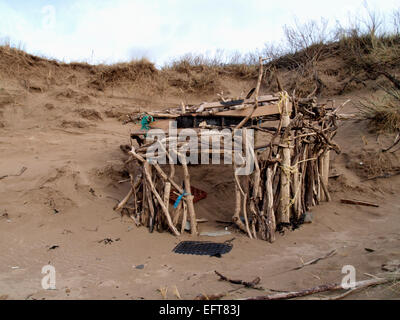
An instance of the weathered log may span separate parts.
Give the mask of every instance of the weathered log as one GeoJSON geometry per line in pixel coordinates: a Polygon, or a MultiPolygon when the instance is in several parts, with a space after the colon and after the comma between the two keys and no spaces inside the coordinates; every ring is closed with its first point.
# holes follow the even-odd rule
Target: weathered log
{"type": "MultiPolygon", "coordinates": [[[[239,229],[246,233],[247,232],[246,228],[240,218],[241,206],[241,197],[240,186],[239,186],[237,181],[235,179],[235,209],[234,214],[232,218],[232,220],[236,225],[239,229]]],[[[235,174],[236,167],[233,168],[235,174]]]]}
{"type": "Polygon", "coordinates": [[[331,201],[331,197],[329,192],[327,186],[324,181],[324,177],[320,176],[320,181],[324,196],[323,200],[329,202],[331,201]]]}
{"type": "Polygon", "coordinates": [[[293,205],[294,218],[297,220],[300,215],[300,198],[301,180],[300,182],[301,176],[299,170],[299,162],[300,154],[299,152],[293,160],[293,185],[292,195],[293,199],[292,201],[293,205]]]}
{"type": "Polygon", "coordinates": [[[183,235],[186,227],[187,221],[187,205],[186,201],[183,200],[181,201],[182,205],[182,210],[183,214],[181,226],[181,232],[183,235]]]}
{"type": "Polygon", "coordinates": [[[146,185],[146,191],[147,195],[148,207],[150,212],[149,221],[149,229],[150,233],[152,233],[154,229],[155,219],[155,212],[153,202],[153,197],[148,185],[146,185]]]}
{"type": "MultiPolygon", "coordinates": [[[[336,283],[332,284],[326,284],[311,288],[298,291],[286,292],[262,296],[251,297],[243,300],[275,300],[290,299],[314,294],[329,291],[343,290],[342,284],[336,283]]],[[[367,280],[356,282],[354,284],[355,288],[365,288],[382,284],[385,284],[393,280],[389,278],[379,278],[375,279],[367,280]]]]}
{"type": "Polygon", "coordinates": [[[145,176],[152,192],[158,201],[161,208],[167,220],[168,225],[171,231],[177,236],[181,235],[175,227],[172,221],[167,208],[164,203],[163,199],[162,199],[154,186],[153,181],[152,183],[151,177],[149,173],[150,168],[150,164],[148,162],[144,162],[144,170],[145,176]]]}
{"type": "Polygon", "coordinates": [[[183,211],[183,205],[184,201],[181,201],[178,205],[176,209],[174,211],[173,223],[176,227],[178,225],[179,219],[183,211]]]}
{"type": "Polygon", "coordinates": [[[273,203],[274,201],[272,185],[272,171],[271,167],[267,166],[266,182],[265,180],[266,188],[266,192],[265,197],[267,198],[266,203],[266,210],[267,236],[267,240],[272,244],[275,240],[276,223],[274,210],[273,209],[273,203]]]}
{"type": "Polygon", "coordinates": [[[165,184],[164,191],[164,198],[163,198],[165,206],[168,208],[169,206],[170,194],[171,188],[171,184],[170,182],[166,182],[165,184]]]}
{"type": "MultiPolygon", "coordinates": [[[[280,194],[280,203],[278,211],[278,219],[277,217],[279,223],[288,224],[290,223],[290,194],[291,166],[291,159],[290,142],[288,134],[283,136],[283,141],[280,143],[285,146],[282,149],[281,175],[280,194]]],[[[282,129],[286,129],[290,123],[290,116],[288,108],[288,102],[287,93],[283,91],[281,101],[282,112],[281,117],[282,129]]]]}
{"type": "Polygon", "coordinates": [[[191,230],[191,234],[193,235],[197,235],[198,231],[197,230],[197,222],[196,217],[193,200],[194,196],[189,192],[191,192],[191,188],[190,177],[187,165],[186,156],[179,153],[178,155],[182,165],[184,175],[184,179],[185,191],[189,194],[185,196],[185,199],[187,204],[190,220],[191,230]]]}
{"type": "Polygon", "coordinates": [[[250,233],[249,222],[247,212],[247,200],[248,196],[247,192],[244,192],[243,197],[243,203],[242,209],[245,222],[246,230],[251,240],[253,237],[251,231],[250,233]]]}
{"type": "Polygon", "coordinates": [[[329,178],[329,172],[330,156],[330,152],[328,149],[320,158],[320,163],[321,187],[323,188],[324,192],[323,196],[321,197],[321,201],[331,201],[328,190],[329,178]]]}

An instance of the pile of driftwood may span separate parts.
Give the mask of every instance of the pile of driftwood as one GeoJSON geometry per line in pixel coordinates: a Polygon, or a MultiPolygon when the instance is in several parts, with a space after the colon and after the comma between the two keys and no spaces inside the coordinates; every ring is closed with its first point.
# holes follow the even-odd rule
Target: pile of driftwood
{"type": "MultiPolygon", "coordinates": [[[[156,118],[175,119],[182,115],[210,116],[214,115],[219,116],[228,115],[235,115],[240,116],[244,114],[248,111],[248,108],[254,106],[257,99],[259,108],[254,116],[261,115],[265,115],[264,112],[267,108],[260,108],[268,105],[268,115],[276,115],[277,108],[271,108],[271,105],[277,105],[279,101],[279,95],[272,95],[274,94],[260,96],[257,98],[251,98],[255,90],[253,88],[244,99],[236,98],[238,99],[225,99],[220,95],[220,101],[210,103],[206,102],[199,105],[185,105],[183,104],[179,107],[172,108],[161,111],[150,111],[143,113],[156,118]]],[[[129,120],[124,123],[135,122],[141,118],[144,114],[137,113],[134,115],[129,116],[129,120]]]]}
{"type": "MultiPolygon", "coordinates": [[[[251,238],[258,238],[274,242],[276,229],[301,224],[307,210],[322,201],[330,201],[330,196],[328,191],[329,156],[331,150],[340,153],[338,145],[333,142],[337,128],[337,112],[340,109],[317,104],[314,98],[296,99],[293,95],[291,97],[285,91],[269,96],[274,102],[275,111],[268,110],[268,116],[274,115],[280,122],[268,122],[262,115],[257,117],[257,126],[248,121],[252,119],[261,105],[258,95],[262,76],[262,64],[260,63],[260,77],[255,92],[253,104],[240,103],[246,113],[232,129],[231,141],[234,140],[234,148],[241,144],[242,150],[248,150],[254,162],[254,169],[250,175],[240,175],[237,173],[242,165],[240,156],[232,155],[233,182],[235,183],[235,194],[232,195],[237,204],[231,220],[251,238]],[[259,141],[249,149],[248,129],[256,130],[266,137],[262,144],[259,141]],[[241,130],[241,139],[232,139],[239,129],[241,130]]],[[[190,231],[194,235],[198,234],[195,206],[192,195],[187,190],[192,190],[187,158],[188,141],[177,141],[176,137],[166,136],[163,140],[158,140],[157,156],[165,155],[168,160],[166,165],[160,165],[157,161],[148,161],[148,151],[152,144],[145,144],[140,134],[133,134],[140,145],[135,147],[133,145],[124,149],[130,155],[126,163],[130,175],[131,187],[127,195],[118,205],[115,210],[124,210],[135,220],[135,224],[147,226],[151,233],[155,229],[164,230],[167,228],[177,236],[184,232],[188,221],[190,222],[190,231]],[[171,192],[179,196],[181,200],[175,209],[170,205],[171,192]],[[175,174],[176,166],[181,166],[184,178],[178,179],[175,174]]],[[[232,152],[232,144],[218,141],[219,149],[210,151],[222,157],[232,152]]],[[[198,152],[200,158],[202,154],[211,152],[200,145],[203,143],[204,133],[197,131],[198,152]]],[[[206,106],[192,107],[196,115],[203,112],[206,106]]],[[[205,134],[223,139],[223,134],[212,131],[205,134]]],[[[171,112],[158,114],[160,117],[171,117],[171,112]]],[[[181,115],[189,111],[183,105],[181,115]]],[[[149,115],[157,117],[157,112],[149,115]]]]}

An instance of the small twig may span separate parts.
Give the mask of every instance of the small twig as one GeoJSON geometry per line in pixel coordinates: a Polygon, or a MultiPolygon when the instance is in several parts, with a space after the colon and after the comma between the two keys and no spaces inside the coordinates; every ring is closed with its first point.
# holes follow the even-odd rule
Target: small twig
{"type": "Polygon", "coordinates": [[[306,266],[310,265],[315,264],[324,259],[326,259],[333,256],[337,253],[336,249],[335,249],[326,254],[325,256],[314,259],[302,264],[301,266],[292,269],[289,271],[295,270],[299,270],[306,266]]]}
{"type": "Polygon", "coordinates": [[[351,289],[347,291],[342,294],[336,296],[323,298],[320,300],[339,300],[351,294],[352,293],[356,292],[354,291],[358,291],[364,288],[362,288],[361,286],[361,288],[357,288],[351,289]]]}
{"type": "Polygon", "coordinates": [[[131,181],[131,179],[126,179],[118,181],[118,185],[119,184],[131,181]]]}
{"type": "Polygon", "coordinates": [[[285,273],[288,272],[299,270],[306,266],[310,265],[315,264],[324,259],[326,259],[333,256],[337,253],[336,249],[334,249],[324,256],[319,258],[314,259],[304,263],[302,260],[302,265],[291,269],[282,271],[271,275],[269,277],[280,275],[285,273]]]}
{"type": "Polygon", "coordinates": [[[230,283],[244,285],[245,287],[252,288],[256,288],[256,285],[259,284],[260,280],[261,280],[260,277],[256,277],[253,281],[249,282],[241,280],[236,280],[230,279],[226,277],[220,273],[216,271],[215,272],[220,278],[220,280],[230,282],[230,283]]]}
{"type": "Polygon", "coordinates": [[[259,74],[257,82],[257,84],[255,92],[255,103],[252,110],[250,114],[249,114],[237,125],[235,129],[239,129],[243,127],[253,115],[255,111],[258,108],[259,104],[259,100],[258,102],[259,97],[258,97],[262,79],[263,75],[263,63],[264,59],[260,57],[259,58],[259,63],[260,65],[259,70],[259,74]]]}
{"type": "Polygon", "coordinates": [[[27,169],[26,167],[22,167],[19,173],[17,174],[12,174],[1,176],[0,175],[0,180],[1,180],[8,177],[15,176],[21,176],[27,169]]]}
{"type": "Polygon", "coordinates": [[[393,148],[395,146],[400,142],[400,133],[398,133],[393,144],[388,148],[384,149],[382,149],[382,152],[386,152],[393,148]]]}
{"type": "MultiPolygon", "coordinates": [[[[321,292],[332,291],[343,290],[343,287],[341,283],[335,283],[333,284],[326,284],[315,287],[302,290],[285,293],[280,293],[269,295],[263,296],[251,297],[244,300],[276,300],[289,299],[306,296],[321,292]]],[[[365,289],[365,288],[378,285],[385,284],[391,281],[400,279],[398,275],[395,279],[387,278],[382,278],[374,279],[359,281],[354,284],[354,288],[335,298],[339,299],[357,290],[365,289]]]]}

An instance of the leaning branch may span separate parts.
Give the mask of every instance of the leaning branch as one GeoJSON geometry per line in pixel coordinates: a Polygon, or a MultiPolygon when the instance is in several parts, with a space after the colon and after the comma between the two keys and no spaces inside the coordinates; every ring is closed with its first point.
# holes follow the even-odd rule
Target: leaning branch
{"type": "MultiPolygon", "coordinates": [[[[250,297],[243,300],[276,300],[289,299],[311,295],[317,293],[331,291],[344,290],[342,284],[326,284],[315,287],[302,290],[275,294],[270,295],[250,297]]],[[[400,279],[400,275],[396,275],[398,276],[394,278],[380,278],[356,282],[351,290],[358,289],[364,289],[371,286],[374,286],[389,283],[387,282],[395,281],[400,279]]]]}

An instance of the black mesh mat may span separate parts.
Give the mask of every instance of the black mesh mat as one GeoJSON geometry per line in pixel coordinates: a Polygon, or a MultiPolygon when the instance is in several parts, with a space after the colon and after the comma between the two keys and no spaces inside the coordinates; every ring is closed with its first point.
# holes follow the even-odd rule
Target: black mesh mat
{"type": "Polygon", "coordinates": [[[230,252],[233,246],[232,244],[228,243],[215,243],[211,242],[191,241],[183,241],[178,244],[173,250],[173,252],[180,254],[204,255],[219,257],[223,254],[230,252]]]}

